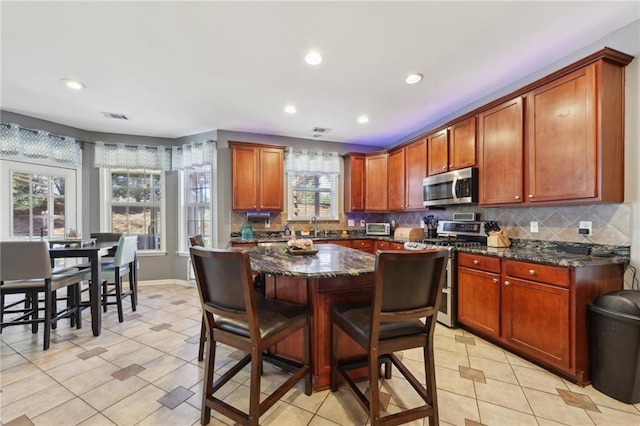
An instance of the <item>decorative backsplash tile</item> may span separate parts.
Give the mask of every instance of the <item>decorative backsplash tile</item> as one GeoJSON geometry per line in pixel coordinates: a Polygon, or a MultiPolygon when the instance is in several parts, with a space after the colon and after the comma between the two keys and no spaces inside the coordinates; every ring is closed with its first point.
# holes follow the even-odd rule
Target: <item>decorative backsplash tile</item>
{"type": "MultiPolygon", "coordinates": [[[[371,222],[385,222],[396,221],[396,226],[415,227],[420,226],[421,218],[432,214],[436,220],[452,220],[454,212],[474,212],[479,215],[479,220],[496,220],[510,238],[591,243],[630,246],[631,224],[631,208],[629,202],[621,204],[601,204],[572,206],[509,208],[484,208],[477,206],[467,206],[451,207],[444,210],[428,210],[415,212],[382,214],[376,213],[351,213],[341,214],[339,221],[318,221],[318,228],[323,231],[354,230],[361,230],[360,221],[371,222]],[[591,221],[593,234],[588,237],[578,234],[579,221],[591,221]],[[538,233],[530,233],[530,221],[538,221],[538,233]],[[354,219],[354,227],[348,227],[348,219],[354,219]]],[[[254,231],[276,231],[283,230],[287,212],[271,212],[269,229],[262,223],[252,223],[254,231]]],[[[232,217],[231,232],[240,232],[242,225],[246,222],[247,216],[246,212],[233,212],[232,217]]],[[[293,222],[296,227],[311,226],[304,222],[293,222]]]]}

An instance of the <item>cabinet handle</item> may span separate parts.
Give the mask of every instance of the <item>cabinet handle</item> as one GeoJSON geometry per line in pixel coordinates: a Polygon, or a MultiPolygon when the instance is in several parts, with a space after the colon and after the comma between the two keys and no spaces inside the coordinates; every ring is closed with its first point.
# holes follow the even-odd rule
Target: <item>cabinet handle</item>
{"type": "Polygon", "coordinates": [[[473,260],[473,263],[476,265],[480,264],[479,263],[479,261],[477,260],[473,260]]]}
{"type": "Polygon", "coordinates": [[[511,283],[510,282],[505,280],[505,286],[509,286],[511,283]]]}
{"type": "Polygon", "coordinates": [[[535,275],[536,271],[535,273],[535,270],[531,269],[528,271],[530,275],[535,275]]]}
{"type": "Polygon", "coordinates": [[[519,194],[518,196],[517,194],[514,198],[517,200],[521,199],[520,198],[519,194]]]}
{"type": "Polygon", "coordinates": [[[453,164],[451,164],[450,163],[449,168],[452,168],[453,166],[453,164]]]}
{"type": "Polygon", "coordinates": [[[533,194],[529,194],[528,197],[529,198],[531,199],[535,197],[534,196],[533,194]]]}
{"type": "Polygon", "coordinates": [[[498,283],[498,279],[497,278],[493,278],[492,280],[494,283],[498,283]]]}
{"type": "Polygon", "coordinates": [[[447,168],[447,166],[443,166],[443,168],[441,169],[446,170],[447,168]]]}

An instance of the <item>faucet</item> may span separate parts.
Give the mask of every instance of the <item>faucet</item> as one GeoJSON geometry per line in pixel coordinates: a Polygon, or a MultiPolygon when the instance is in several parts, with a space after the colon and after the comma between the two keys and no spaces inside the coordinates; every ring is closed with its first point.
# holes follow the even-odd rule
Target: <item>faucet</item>
{"type": "Polygon", "coordinates": [[[310,224],[313,224],[314,228],[314,236],[317,237],[318,235],[317,222],[317,218],[314,216],[312,216],[310,220],[310,224]]]}

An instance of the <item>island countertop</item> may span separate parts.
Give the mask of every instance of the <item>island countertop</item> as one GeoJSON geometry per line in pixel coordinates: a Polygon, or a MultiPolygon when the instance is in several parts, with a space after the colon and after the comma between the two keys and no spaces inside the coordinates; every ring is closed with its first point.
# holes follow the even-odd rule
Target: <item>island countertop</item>
{"type": "Polygon", "coordinates": [[[251,268],[253,272],[277,275],[307,278],[325,278],[345,276],[355,276],[374,273],[375,264],[375,256],[358,250],[332,244],[323,244],[314,246],[319,252],[312,255],[292,255],[285,251],[285,245],[243,247],[242,249],[248,251],[250,255],[251,268]]]}

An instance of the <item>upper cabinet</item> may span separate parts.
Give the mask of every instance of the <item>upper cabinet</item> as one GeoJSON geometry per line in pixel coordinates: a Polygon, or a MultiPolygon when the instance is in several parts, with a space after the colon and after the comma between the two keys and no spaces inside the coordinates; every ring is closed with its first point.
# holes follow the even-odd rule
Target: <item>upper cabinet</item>
{"type": "Polygon", "coordinates": [[[422,138],[403,147],[389,152],[388,163],[388,211],[394,211],[416,209],[424,209],[423,202],[423,180],[427,173],[427,138],[422,138]]]}
{"type": "Polygon", "coordinates": [[[522,98],[518,97],[479,114],[479,204],[495,204],[518,203],[523,201],[523,106],[522,98]]]}
{"type": "Polygon", "coordinates": [[[528,205],[593,203],[598,202],[622,202],[624,198],[624,68],[633,57],[608,49],[603,50],[551,75],[523,89],[520,96],[479,113],[479,203],[485,205],[522,203],[528,205]]]}
{"type": "Polygon", "coordinates": [[[457,123],[456,123],[429,136],[428,139],[427,160],[428,164],[428,175],[433,175],[476,165],[476,117],[474,116],[457,123]]]}
{"type": "Polygon", "coordinates": [[[388,210],[393,211],[400,210],[404,210],[406,206],[406,191],[405,168],[405,159],[406,157],[404,148],[400,148],[389,152],[388,157],[388,210]]]}
{"type": "Polygon", "coordinates": [[[283,211],[283,189],[284,169],[283,165],[284,147],[279,146],[234,142],[229,141],[232,157],[232,210],[283,211]]]}
{"type": "Polygon", "coordinates": [[[384,212],[388,210],[388,188],[388,154],[385,152],[382,153],[368,154],[365,158],[365,211],[378,212],[384,212]]]}
{"type": "Polygon", "coordinates": [[[365,196],[364,192],[365,182],[365,154],[350,153],[343,155],[344,163],[344,212],[357,212],[364,211],[365,207],[365,196]]]}

